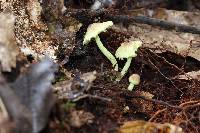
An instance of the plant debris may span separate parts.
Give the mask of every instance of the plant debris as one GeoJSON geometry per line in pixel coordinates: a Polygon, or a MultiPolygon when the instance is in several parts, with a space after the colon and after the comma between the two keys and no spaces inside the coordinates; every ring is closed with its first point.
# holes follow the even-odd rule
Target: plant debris
{"type": "MultiPolygon", "coordinates": [[[[200,133],[200,121],[199,117],[200,107],[200,84],[199,80],[200,62],[200,35],[200,22],[200,8],[198,0],[141,0],[137,1],[129,0],[27,0],[23,1],[19,0],[0,0],[0,7],[0,53],[0,132],[7,133],[19,132],[24,133],[52,132],[59,133],[64,132],[77,133],[81,132],[86,133],[144,132],[200,133]],[[113,26],[98,35],[102,43],[114,58],[115,53],[122,43],[135,40],[141,41],[143,45],[137,50],[137,55],[129,64],[130,66],[126,73],[120,81],[116,83],[116,78],[121,74],[117,71],[114,71],[109,62],[96,45],[95,41],[91,40],[90,45],[83,45],[84,39],[88,26],[95,23],[101,23],[107,21],[113,22],[113,26]],[[131,91],[126,90],[129,84],[129,76],[134,73],[140,75],[140,83],[131,91]]],[[[120,72],[126,62],[122,60],[117,60],[118,68],[120,72]]]]}
{"type": "Polygon", "coordinates": [[[45,59],[47,60],[44,60],[40,63],[32,65],[26,73],[20,75],[14,83],[9,83],[11,84],[6,83],[2,78],[1,80],[1,84],[0,95],[2,98],[3,103],[5,103],[6,108],[11,119],[12,120],[14,120],[15,126],[13,130],[15,133],[15,131],[24,132],[28,132],[30,131],[35,133],[41,131],[47,123],[48,117],[48,116],[55,101],[55,99],[53,95],[51,86],[51,82],[54,78],[55,66],[52,61],[45,59]],[[14,103],[10,104],[10,99],[14,103]]]}
{"type": "Polygon", "coordinates": [[[81,75],[78,75],[71,80],[67,81],[65,81],[58,83],[55,87],[55,91],[56,89],[59,98],[63,98],[71,100],[75,100],[75,101],[81,98],[84,98],[86,96],[85,93],[87,91],[91,88],[92,84],[92,83],[96,78],[96,71],[91,72],[85,73],[81,75]]]}
{"type": "Polygon", "coordinates": [[[83,125],[87,123],[89,123],[87,124],[94,122],[92,121],[94,117],[90,112],[78,111],[72,111],[71,115],[70,113],[71,117],[69,117],[69,122],[70,120],[69,124],[70,122],[71,126],[79,128],[83,125]]]}
{"type": "Polygon", "coordinates": [[[15,16],[10,12],[5,12],[0,13],[0,33],[1,31],[0,38],[0,57],[1,67],[2,71],[6,71],[10,72],[13,67],[16,67],[16,57],[18,54],[18,50],[19,50],[16,44],[16,42],[14,36],[14,30],[15,16]]]}
{"type": "Polygon", "coordinates": [[[174,125],[172,125],[168,123],[163,124],[153,123],[142,121],[134,121],[130,122],[126,122],[123,126],[120,127],[119,132],[120,133],[143,133],[141,132],[150,133],[156,132],[169,133],[183,133],[183,132],[181,128],[174,125]]]}

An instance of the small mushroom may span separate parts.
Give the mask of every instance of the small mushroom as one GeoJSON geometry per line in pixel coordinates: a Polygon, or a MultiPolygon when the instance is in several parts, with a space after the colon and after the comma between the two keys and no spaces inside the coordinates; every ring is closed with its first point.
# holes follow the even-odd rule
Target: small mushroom
{"type": "Polygon", "coordinates": [[[117,50],[115,54],[116,57],[122,60],[125,58],[127,58],[127,61],[124,66],[121,72],[120,77],[117,78],[116,81],[120,81],[123,76],[125,75],[129,68],[132,60],[132,58],[137,56],[137,54],[135,53],[137,50],[142,44],[142,42],[140,41],[128,41],[130,42],[125,42],[121,44],[121,45],[117,50]]]}
{"type": "Polygon", "coordinates": [[[118,65],[116,60],[114,56],[106,49],[101,41],[99,36],[97,35],[100,34],[102,32],[107,31],[105,30],[113,25],[113,22],[111,21],[106,21],[108,22],[98,23],[94,23],[90,25],[89,26],[87,29],[87,31],[85,35],[83,43],[84,45],[89,43],[90,42],[92,38],[94,38],[98,47],[105,56],[109,59],[112,64],[112,65],[117,72],[118,70],[118,65]]]}
{"type": "Polygon", "coordinates": [[[140,76],[137,74],[132,74],[129,78],[130,85],[129,83],[128,90],[131,91],[132,91],[135,85],[139,85],[140,81],[140,76]]]}

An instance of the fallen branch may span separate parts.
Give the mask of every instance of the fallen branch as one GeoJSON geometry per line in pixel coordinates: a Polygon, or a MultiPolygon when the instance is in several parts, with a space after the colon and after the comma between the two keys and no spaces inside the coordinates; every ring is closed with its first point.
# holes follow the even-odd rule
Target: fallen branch
{"type": "Polygon", "coordinates": [[[186,25],[182,24],[172,23],[174,22],[169,22],[162,20],[154,18],[152,18],[144,16],[136,16],[130,17],[126,15],[116,15],[109,12],[111,11],[106,10],[94,11],[87,9],[78,9],[80,10],[72,9],[68,9],[65,14],[70,12],[70,14],[76,18],[81,21],[80,19],[85,19],[85,17],[92,18],[94,18],[93,19],[89,19],[90,21],[94,19],[100,17],[103,20],[111,20],[116,23],[122,23],[131,24],[133,23],[146,24],[154,26],[158,26],[164,29],[169,30],[174,30],[180,32],[191,33],[196,34],[200,34],[200,28],[186,25]]]}
{"type": "Polygon", "coordinates": [[[106,18],[115,22],[119,22],[134,23],[146,24],[154,26],[158,26],[167,30],[174,30],[179,32],[183,32],[196,34],[200,34],[200,28],[195,27],[191,26],[183,25],[184,24],[179,24],[171,22],[169,22],[162,20],[148,17],[144,16],[137,16],[131,17],[124,15],[115,15],[111,14],[113,15],[105,15],[106,18]]]}
{"type": "Polygon", "coordinates": [[[153,122],[154,118],[158,117],[156,116],[167,110],[165,107],[164,109],[160,110],[159,110],[147,121],[152,122],[153,122]]]}
{"type": "Polygon", "coordinates": [[[178,106],[169,104],[169,103],[159,100],[146,98],[143,96],[132,96],[132,98],[137,98],[148,101],[160,104],[166,106],[180,110],[182,110],[182,108],[178,106]]]}

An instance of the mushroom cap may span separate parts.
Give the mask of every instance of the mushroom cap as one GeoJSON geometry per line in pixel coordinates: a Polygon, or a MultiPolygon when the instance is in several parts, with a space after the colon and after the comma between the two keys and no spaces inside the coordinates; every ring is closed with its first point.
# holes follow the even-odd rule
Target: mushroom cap
{"type": "Polygon", "coordinates": [[[87,31],[84,37],[83,45],[84,44],[88,44],[92,38],[94,38],[99,34],[102,32],[107,31],[105,30],[113,25],[113,22],[111,21],[105,21],[107,22],[99,23],[94,23],[90,25],[89,26],[87,29],[87,31]]]}
{"type": "Polygon", "coordinates": [[[138,85],[140,82],[140,76],[137,74],[132,74],[129,78],[129,82],[135,84],[133,85],[138,85]]]}
{"type": "Polygon", "coordinates": [[[123,42],[119,48],[117,50],[115,54],[116,57],[120,59],[132,57],[136,57],[137,56],[136,52],[139,47],[142,46],[142,42],[140,41],[130,41],[128,42],[123,42]]]}

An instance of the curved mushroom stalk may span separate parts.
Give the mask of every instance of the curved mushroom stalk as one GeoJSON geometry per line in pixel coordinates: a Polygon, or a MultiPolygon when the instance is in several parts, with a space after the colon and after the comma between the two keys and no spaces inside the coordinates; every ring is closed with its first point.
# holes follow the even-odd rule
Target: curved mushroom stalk
{"type": "Polygon", "coordinates": [[[122,78],[127,72],[131,64],[132,58],[133,57],[129,57],[128,59],[127,57],[127,61],[124,66],[121,72],[120,77],[117,78],[116,81],[120,81],[122,78]]]}
{"type": "Polygon", "coordinates": [[[118,71],[118,66],[117,61],[113,55],[104,47],[98,35],[97,35],[95,39],[96,42],[98,47],[105,56],[109,59],[112,64],[112,66],[116,69],[114,70],[118,71]]]}

